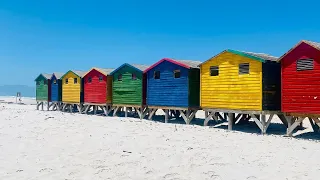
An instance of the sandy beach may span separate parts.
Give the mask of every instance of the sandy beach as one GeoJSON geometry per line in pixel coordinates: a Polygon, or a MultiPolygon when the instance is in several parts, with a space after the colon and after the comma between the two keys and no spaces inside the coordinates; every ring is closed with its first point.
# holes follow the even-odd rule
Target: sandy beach
{"type": "MultiPolygon", "coordinates": [[[[255,126],[249,127],[257,132],[243,131],[235,131],[229,132],[222,128],[210,126],[188,125],[172,123],[165,124],[161,122],[118,117],[108,117],[35,110],[34,99],[23,98],[24,105],[6,103],[14,100],[16,98],[0,97],[0,179],[7,180],[20,180],[24,179],[37,180],[100,180],[110,179],[114,180],[131,179],[139,180],[146,179],[164,180],[211,179],[301,179],[316,179],[320,171],[320,138],[311,140],[303,137],[291,138],[283,136],[285,129],[281,129],[279,133],[271,128],[269,135],[260,135],[258,130],[255,126]]],[[[312,131],[308,128],[304,131],[312,131]]],[[[279,126],[275,123],[274,128],[279,126]]]]}

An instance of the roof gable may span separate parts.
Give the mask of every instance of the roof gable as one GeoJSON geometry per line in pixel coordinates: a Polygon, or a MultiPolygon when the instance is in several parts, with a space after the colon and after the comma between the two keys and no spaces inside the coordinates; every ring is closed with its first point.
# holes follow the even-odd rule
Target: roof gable
{"type": "Polygon", "coordinates": [[[40,74],[39,75],[35,80],[36,81],[38,81],[42,76],[43,79],[47,79],[47,80],[51,79],[52,74],[42,73],[40,74]]]}
{"type": "Polygon", "coordinates": [[[222,54],[226,52],[232,53],[237,55],[249,58],[253,60],[255,60],[264,63],[267,61],[277,61],[278,59],[278,57],[272,56],[268,54],[262,53],[258,53],[242,51],[235,50],[229,49],[227,49],[216,55],[212,57],[206,61],[199,65],[200,66],[205,63],[222,54]]]}
{"type": "Polygon", "coordinates": [[[132,64],[125,63],[123,64],[111,72],[110,75],[112,75],[118,71],[122,68],[126,66],[127,66],[134,69],[139,72],[144,73],[144,70],[148,68],[149,67],[148,65],[144,65],[132,64]]]}
{"type": "Polygon", "coordinates": [[[51,79],[54,77],[57,79],[61,79],[63,75],[63,74],[64,73],[56,72],[52,74],[51,79]]]}
{"type": "Polygon", "coordinates": [[[110,75],[110,73],[115,69],[107,68],[99,68],[96,67],[92,68],[83,75],[83,77],[84,77],[89,74],[92,70],[95,70],[106,76],[110,75]]]}
{"type": "Polygon", "coordinates": [[[316,42],[314,42],[306,40],[302,40],[298,43],[288,51],[279,58],[278,61],[280,61],[289,54],[295,49],[301,45],[303,43],[304,43],[320,51],[320,43],[316,42]]]}
{"type": "Polygon", "coordinates": [[[84,71],[75,71],[69,70],[68,72],[64,74],[61,78],[62,79],[69,73],[71,73],[75,75],[80,78],[82,78],[85,73],[84,71]]]}
{"type": "Polygon", "coordinates": [[[198,67],[201,63],[200,61],[184,60],[177,60],[169,58],[164,58],[162,59],[151,66],[145,70],[144,69],[144,73],[148,72],[149,71],[165,61],[169,62],[188,69],[194,68],[198,68],[198,67]]]}

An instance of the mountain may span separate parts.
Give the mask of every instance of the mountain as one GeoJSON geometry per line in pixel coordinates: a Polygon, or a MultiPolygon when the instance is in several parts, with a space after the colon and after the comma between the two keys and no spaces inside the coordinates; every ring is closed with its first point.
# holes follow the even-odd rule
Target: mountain
{"type": "Polygon", "coordinates": [[[0,96],[16,96],[17,92],[21,92],[22,97],[35,97],[35,87],[28,86],[24,85],[0,85],[0,96]]]}

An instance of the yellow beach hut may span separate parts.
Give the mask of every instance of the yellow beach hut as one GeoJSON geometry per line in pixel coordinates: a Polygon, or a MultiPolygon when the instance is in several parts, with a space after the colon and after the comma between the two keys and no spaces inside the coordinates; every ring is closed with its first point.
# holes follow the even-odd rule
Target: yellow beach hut
{"type": "Polygon", "coordinates": [[[83,77],[85,73],[84,71],[74,71],[70,70],[62,76],[62,97],[63,107],[62,109],[63,111],[69,108],[69,111],[72,112],[73,106],[77,106],[78,111],[81,112],[82,105],[84,97],[83,82],[83,77]]]}
{"type": "Polygon", "coordinates": [[[240,118],[249,120],[252,114],[265,114],[265,111],[280,111],[281,93],[281,67],[277,60],[279,58],[263,53],[256,53],[232,50],[228,49],[200,64],[201,76],[200,89],[201,93],[200,102],[201,106],[206,112],[206,117],[205,126],[211,118],[216,119],[222,116],[218,113],[222,112],[234,116],[236,112],[239,116],[233,120],[240,120],[240,118]]]}

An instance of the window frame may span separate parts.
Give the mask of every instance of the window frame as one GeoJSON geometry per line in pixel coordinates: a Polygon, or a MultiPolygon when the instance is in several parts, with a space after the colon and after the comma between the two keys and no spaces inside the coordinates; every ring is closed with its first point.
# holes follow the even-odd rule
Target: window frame
{"type": "Polygon", "coordinates": [[[210,72],[210,76],[219,76],[219,66],[210,66],[210,70],[209,68],[210,72]],[[216,74],[213,74],[213,70],[217,72],[216,74]]]}
{"type": "Polygon", "coordinates": [[[132,73],[132,80],[137,80],[137,76],[136,73],[132,73]]]}
{"type": "Polygon", "coordinates": [[[178,69],[173,71],[173,75],[174,79],[180,79],[181,77],[181,70],[178,69]],[[176,77],[176,74],[179,73],[179,77],[176,77]]]}
{"type": "Polygon", "coordinates": [[[92,83],[92,77],[88,77],[87,82],[87,83],[91,84],[89,83],[92,83]]]}
{"type": "Polygon", "coordinates": [[[161,77],[161,72],[159,70],[155,70],[154,72],[154,76],[152,77],[156,80],[159,80],[161,77]],[[159,77],[157,77],[157,72],[158,74],[159,77]]]}
{"type": "Polygon", "coordinates": [[[57,84],[57,80],[55,78],[53,81],[53,84],[57,84]]]}
{"type": "Polygon", "coordinates": [[[74,84],[78,84],[78,78],[74,78],[74,84]]]}
{"type": "Polygon", "coordinates": [[[103,76],[101,75],[99,75],[98,80],[99,82],[103,82],[103,76]]]}
{"type": "Polygon", "coordinates": [[[238,68],[238,75],[245,75],[250,74],[250,63],[239,63],[238,68]],[[248,69],[244,69],[243,71],[243,67],[248,67],[248,69]],[[241,70],[242,67],[242,72],[241,70]]]}
{"type": "Polygon", "coordinates": [[[40,81],[36,81],[36,85],[39,86],[41,84],[40,81]]]}
{"type": "Polygon", "coordinates": [[[65,79],[65,84],[68,84],[69,80],[68,82],[68,78],[65,79]]]}
{"type": "MultiPolygon", "coordinates": [[[[314,70],[314,59],[312,58],[300,58],[302,59],[298,59],[296,62],[296,70],[297,72],[301,71],[305,71],[314,70]],[[301,67],[297,66],[300,64],[297,62],[301,62],[303,63],[303,61],[311,61],[312,63],[312,67],[301,67]],[[305,69],[302,69],[303,68],[305,69]]],[[[306,65],[307,64],[302,64],[302,65],[306,65]]]]}
{"type": "Polygon", "coordinates": [[[124,75],[120,74],[117,76],[117,80],[120,82],[124,81],[123,80],[123,76],[124,75]]]}

